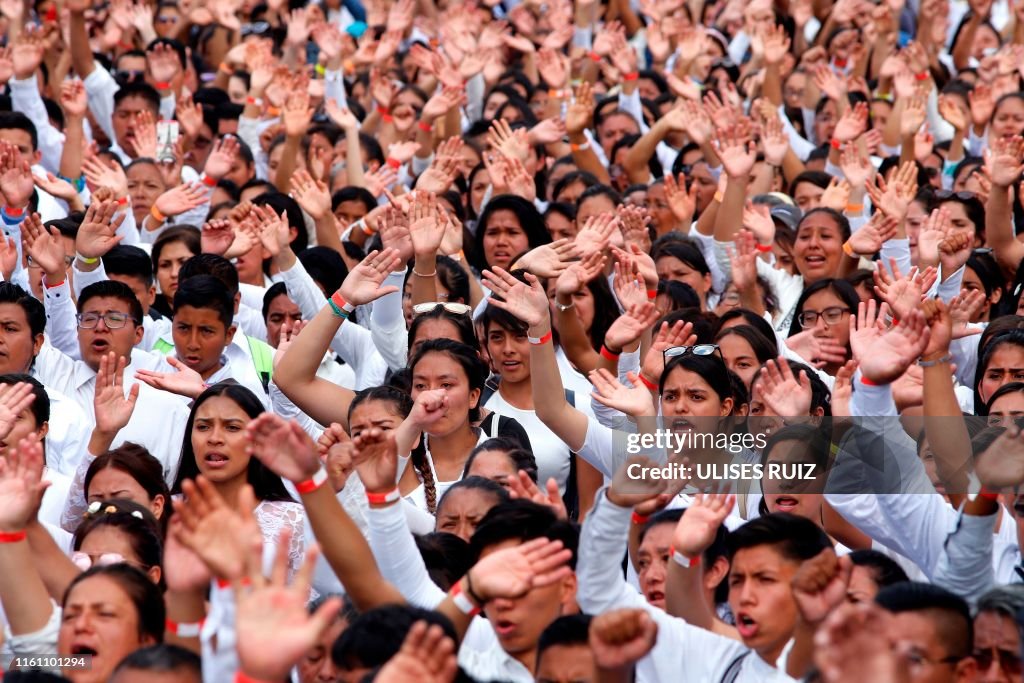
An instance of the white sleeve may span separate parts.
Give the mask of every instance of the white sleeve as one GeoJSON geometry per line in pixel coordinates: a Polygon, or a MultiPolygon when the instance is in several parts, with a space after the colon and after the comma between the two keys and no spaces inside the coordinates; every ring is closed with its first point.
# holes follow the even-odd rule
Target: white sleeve
{"type": "Polygon", "coordinates": [[[325,99],[334,99],[340,108],[346,108],[348,106],[343,77],[341,71],[327,70],[324,74],[324,85],[325,91],[324,95],[325,99]]]}
{"type": "Polygon", "coordinates": [[[118,92],[119,87],[111,75],[101,65],[96,64],[94,69],[84,80],[84,85],[86,90],[88,106],[92,112],[95,120],[111,142],[116,140],[112,124],[114,109],[114,95],[118,92]]]}
{"type": "Polygon", "coordinates": [[[286,271],[281,271],[280,274],[285,285],[289,296],[299,307],[304,320],[312,320],[327,303],[323,292],[308,273],[301,262],[296,258],[294,265],[286,271]]]}
{"type": "Polygon", "coordinates": [[[46,333],[51,344],[59,350],[70,357],[76,359],[80,358],[80,351],[76,321],[77,310],[72,298],[68,281],[67,279],[58,287],[44,287],[44,308],[46,312],[46,333]]]}
{"type": "Polygon", "coordinates": [[[89,468],[96,457],[85,448],[69,489],[68,499],[61,520],[61,527],[70,533],[74,533],[83,518],[88,507],[88,503],[84,489],[84,480],[89,468]]]}
{"type": "Polygon", "coordinates": [[[890,259],[895,259],[898,267],[901,273],[905,274],[909,272],[912,266],[909,242],[909,238],[902,239],[890,239],[883,243],[880,252],[880,262],[891,272],[890,259]]]}
{"type": "Polygon", "coordinates": [[[34,75],[24,80],[13,78],[8,82],[9,90],[14,111],[22,112],[33,121],[37,131],[38,143],[37,147],[41,153],[41,164],[49,171],[55,174],[59,173],[65,138],[63,134],[51,125],[48,113],[39,90],[38,81],[34,75]]]}
{"type": "Polygon", "coordinates": [[[393,371],[404,369],[408,361],[408,337],[402,303],[402,294],[405,274],[403,270],[390,273],[381,286],[395,285],[398,291],[388,294],[374,302],[371,313],[370,326],[371,338],[378,351],[393,371]]]}
{"type": "Polygon", "coordinates": [[[124,239],[119,244],[131,246],[137,246],[141,243],[140,232],[130,205],[121,211],[126,216],[116,231],[116,235],[120,236],[124,239]]]}
{"type": "Polygon", "coordinates": [[[414,606],[430,609],[436,608],[446,597],[445,592],[431,581],[422,558],[407,524],[406,517],[401,504],[368,509],[369,542],[384,578],[396,586],[403,596],[414,606]]]}
{"type": "Polygon", "coordinates": [[[796,129],[792,124],[786,114],[784,106],[779,106],[779,113],[783,126],[785,132],[788,136],[791,148],[801,161],[805,161],[815,148],[813,144],[800,135],[796,129]]]}
{"type": "Polygon", "coordinates": [[[73,284],[75,300],[81,296],[81,292],[89,285],[104,281],[109,280],[101,258],[97,264],[97,268],[90,271],[83,271],[79,269],[78,262],[77,257],[72,265],[73,275],[73,284]]]}
{"type": "Polygon", "coordinates": [[[650,611],[654,609],[635,589],[626,582],[619,559],[624,553],[628,539],[631,509],[617,506],[607,499],[606,489],[602,488],[596,495],[593,507],[584,520],[579,539],[577,569],[578,584],[577,599],[582,611],[589,614],[598,614],[617,608],[641,608],[650,611]]]}
{"type": "Polygon", "coordinates": [[[163,120],[170,120],[175,117],[176,109],[176,101],[173,95],[170,96],[162,97],[159,104],[159,114],[163,120]]]}
{"type": "Polygon", "coordinates": [[[942,546],[932,579],[934,583],[968,600],[972,607],[976,605],[978,598],[995,585],[993,562],[993,535],[999,511],[983,517],[964,514],[961,508],[954,530],[950,532],[942,546]]]}

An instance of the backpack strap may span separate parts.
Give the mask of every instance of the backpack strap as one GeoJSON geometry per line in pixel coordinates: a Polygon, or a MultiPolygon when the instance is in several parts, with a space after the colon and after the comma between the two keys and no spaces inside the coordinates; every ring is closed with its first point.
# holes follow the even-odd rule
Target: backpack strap
{"type": "Polygon", "coordinates": [[[253,360],[254,367],[259,377],[265,391],[269,393],[269,385],[271,380],[273,367],[273,351],[268,344],[252,337],[246,336],[247,343],[253,360]]]}
{"type": "Polygon", "coordinates": [[[738,656],[730,663],[722,677],[720,683],[735,683],[740,673],[743,662],[750,653],[749,651],[738,656]]]}

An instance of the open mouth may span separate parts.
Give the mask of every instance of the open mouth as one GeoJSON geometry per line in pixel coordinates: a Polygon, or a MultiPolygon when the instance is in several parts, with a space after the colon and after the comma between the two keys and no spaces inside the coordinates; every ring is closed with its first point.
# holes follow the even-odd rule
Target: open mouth
{"type": "Polygon", "coordinates": [[[512,622],[505,620],[498,620],[494,625],[495,632],[500,637],[506,637],[512,634],[516,629],[516,625],[512,622]]]}
{"type": "Polygon", "coordinates": [[[660,591],[652,591],[647,593],[646,597],[649,604],[661,607],[664,605],[665,599],[665,593],[660,591]]]}
{"type": "Polygon", "coordinates": [[[91,348],[95,351],[101,353],[107,352],[110,348],[110,344],[107,340],[103,339],[94,339],[91,343],[91,348]]]}
{"type": "Polygon", "coordinates": [[[795,497],[789,496],[780,496],[775,499],[775,506],[777,511],[782,512],[790,512],[799,506],[799,502],[795,497]]]}
{"type": "Polygon", "coordinates": [[[98,654],[97,650],[91,647],[84,645],[76,644],[71,647],[71,655],[85,655],[94,656],[98,654]]]}
{"type": "Polygon", "coordinates": [[[204,458],[204,462],[210,467],[215,469],[224,467],[231,461],[228,457],[219,453],[208,453],[204,458]]]}
{"type": "Polygon", "coordinates": [[[750,616],[743,613],[737,614],[736,623],[736,627],[742,639],[748,639],[754,637],[757,633],[759,627],[756,621],[753,620],[750,616]]]}

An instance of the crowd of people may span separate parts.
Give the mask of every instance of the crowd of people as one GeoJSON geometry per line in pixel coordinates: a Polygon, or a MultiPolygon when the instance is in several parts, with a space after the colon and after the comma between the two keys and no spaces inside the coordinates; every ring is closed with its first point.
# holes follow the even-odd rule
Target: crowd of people
{"type": "Polygon", "coordinates": [[[0,0],[0,598],[4,681],[277,683],[797,681],[911,683],[1024,680],[1024,431],[1024,2],[1016,0],[319,0],[0,0]],[[789,468],[819,474],[803,482],[708,474],[789,468]]]}

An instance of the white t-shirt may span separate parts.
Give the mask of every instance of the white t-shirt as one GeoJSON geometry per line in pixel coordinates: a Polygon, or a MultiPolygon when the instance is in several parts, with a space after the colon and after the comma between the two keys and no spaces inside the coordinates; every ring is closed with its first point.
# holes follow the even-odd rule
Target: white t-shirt
{"type": "MultiPolygon", "coordinates": [[[[444,494],[458,479],[450,481],[440,481],[433,463],[429,448],[429,439],[424,434],[426,461],[431,470],[435,484],[435,500],[439,503],[444,494]]],[[[415,489],[404,497],[406,501],[411,503],[422,510],[429,511],[427,504],[425,490],[421,480],[420,485],[415,489]]],[[[489,434],[479,430],[477,446],[490,438],[489,434]]],[[[410,460],[409,467],[413,466],[410,460]]],[[[417,476],[419,479],[419,474],[417,470],[417,476]]]]}
{"type": "Polygon", "coordinates": [[[511,405],[500,394],[500,389],[490,397],[484,407],[500,415],[517,420],[529,436],[532,449],[538,468],[538,482],[542,487],[552,476],[558,483],[560,492],[564,495],[570,471],[570,451],[567,445],[538,418],[534,410],[524,410],[511,405]]]}

